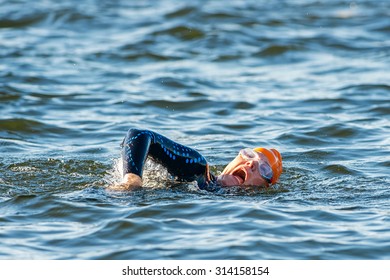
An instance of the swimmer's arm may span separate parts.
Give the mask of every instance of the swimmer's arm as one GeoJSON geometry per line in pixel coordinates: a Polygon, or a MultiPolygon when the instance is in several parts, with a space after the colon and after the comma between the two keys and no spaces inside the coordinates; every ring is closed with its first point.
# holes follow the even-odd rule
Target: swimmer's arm
{"type": "Polygon", "coordinates": [[[122,144],[122,158],[123,166],[124,182],[130,185],[134,185],[138,184],[142,185],[142,177],[144,165],[149,153],[150,146],[152,142],[153,138],[153,134],[151,132],[144,130],[130,129],[127,134],[122,144]]]}
{"type": "Polygon", "coordinates": [[[130,129],[127,134],[122,144],[123,175],[126,173],[124,184],[131,186],[142,185],[142,176],[144,164],[148,156],[149,156],[166,167],[171,175],[176,176],[180,179],[192,181],[200,176],[205,176],[209,181],[209,174],[208,165],[204,157],[195,150],[175,142],[155,132],[146,130],[130,129]],[[127,174],[132,174],[131,176],[127,174]]]}

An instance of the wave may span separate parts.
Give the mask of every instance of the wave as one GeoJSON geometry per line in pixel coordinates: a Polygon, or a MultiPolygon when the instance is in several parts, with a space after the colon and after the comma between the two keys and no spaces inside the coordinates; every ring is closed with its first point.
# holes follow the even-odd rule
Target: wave
{"type": "Polygon", "coordinates": [[[70,132],[68,129],[54,125],[52,125],[39,121],[31,119],[19,118],[12,118],[8,119],[4,119],[0,120],[0,130],[2,130],[0,135],[5,133],[8,134],[26,135],[27,136],[31,135],[36,136],[42,136],[56,134],[54,135],[59,135],[66,134],[70,132]]]}

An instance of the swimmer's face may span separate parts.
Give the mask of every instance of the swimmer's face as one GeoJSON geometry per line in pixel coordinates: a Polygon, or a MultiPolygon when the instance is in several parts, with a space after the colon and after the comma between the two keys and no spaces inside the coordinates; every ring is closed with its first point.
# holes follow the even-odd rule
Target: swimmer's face
{"type": "Polygon", "coordinates": [[[268,160],[264,154],[256,152],[252,152],[257,154],[256,159],[249,159],[240,153],[236,157],[236,158],[227,165],[222,173],[218,178],[218,182],[223,186],[269,186],[267,179],[262,175],[260,170],[264,170],[264,167],[271,169],[269,166],[268,160]]]}

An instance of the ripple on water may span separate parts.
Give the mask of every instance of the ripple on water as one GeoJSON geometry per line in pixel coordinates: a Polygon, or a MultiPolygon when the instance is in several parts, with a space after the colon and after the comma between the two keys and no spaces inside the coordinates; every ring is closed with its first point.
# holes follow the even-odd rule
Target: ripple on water
{"type": "Polygon", "coordinates": [[[35,135],[37,134],[43,136],[49,134],[63,134],[68,132],[67,129],[52,125],[49,125],[46,123],[34,120],[21,118],[20,119],[16,118],[12,118],[10,119],[4,119],[0,120],[0,129],[7,132],[11,134],[16,134],[21,133],[19,134],[35,135]]]}
{"type": "Polygon", "coordinates": [[[89,159],[85,160],[81,159],[63,159],[63,160],[51,158],[28,159],[20,161],[20,160],[12,162],[12,158],[7,159],[12,163],[6,164],[3,168],[4,171],[2,175],[3,184],[1,184],[3,191],[3,195],[10,197],[26,194],[31,195],[37,194],[69,192],[87,187],[98,185],[101,186],[107,183],[105,177],[111,166],[89,159]]]}
{"type": "Polygon", "coordinates": [[[13,259],[271,259],[389,259],[389,253],[389,133],[388,30],[388,2],[363,0],[352,4],[342,1],[202,1],[191,4],[168,0],[151,2],[107,1],[0,1],[0,84],[0,209],[1,237],[0,258],[13,259]],[[120,152],[119,144],[129,126],[152,129],[202,152],[209,161],[213,172],[218,175],[241,147],[272,146],[280,150],[284,159],[284,171],[277,186],[270,189],[227,189],[223,192],[213,193],[199,190],[194,183],[172,182],[170,175],[156,165],[147,165],[143,189],[132,192],[118,192],[106,187],[121,180],[120,168],[117,163],[120,152]]]}
{"type": "Polygon", "coordinates": [[[165,35],[174,37],[181,40],[194,40],[206,37],[203,31],[194,27],[183,25],[177,25],[179,26],[175,26],[165,29],[156,31],[151,34],[153,36],[163,36],[165,35]]]}
{"type": "Polygon", "coordinates": [[[34,25],[44,20],[47,16],[44,12],[40,13],[36,11],[32,12],[34,13],[27,14],[20,12],[11,16],[6,17],[2,17],[0,21],[0,28],[21,28],[34,25]]]}
{"type": "Polygon", "coordinates": [[[10,93],[1,91],[0,94],[0,100],[1,102],[5,102],[14,101],[20,99],[21,96],[19,94],[15,93],[10,93]]]}

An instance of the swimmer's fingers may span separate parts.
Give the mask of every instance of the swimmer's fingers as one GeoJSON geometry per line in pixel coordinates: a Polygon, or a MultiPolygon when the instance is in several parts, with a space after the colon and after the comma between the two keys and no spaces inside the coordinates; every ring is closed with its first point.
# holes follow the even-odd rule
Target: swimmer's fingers
{"type": "Polygon", "coordinates": [[[128,185],[136,187],[141,187],[142,185],[142,178],[139,176],[135,174],[131,173],[126,173],[123,179],[123,182],[128,185]]]}
{"type": "Polygon", "coordinates": [[[142,179],[141,177],[137,175],[132,173],[129,173],[125,175],[123,179],[123,183],[122,183],[118,185],[110,186],[111,191],[112,190],[125,191],[131,191],[142,187],[142,179]]]}

